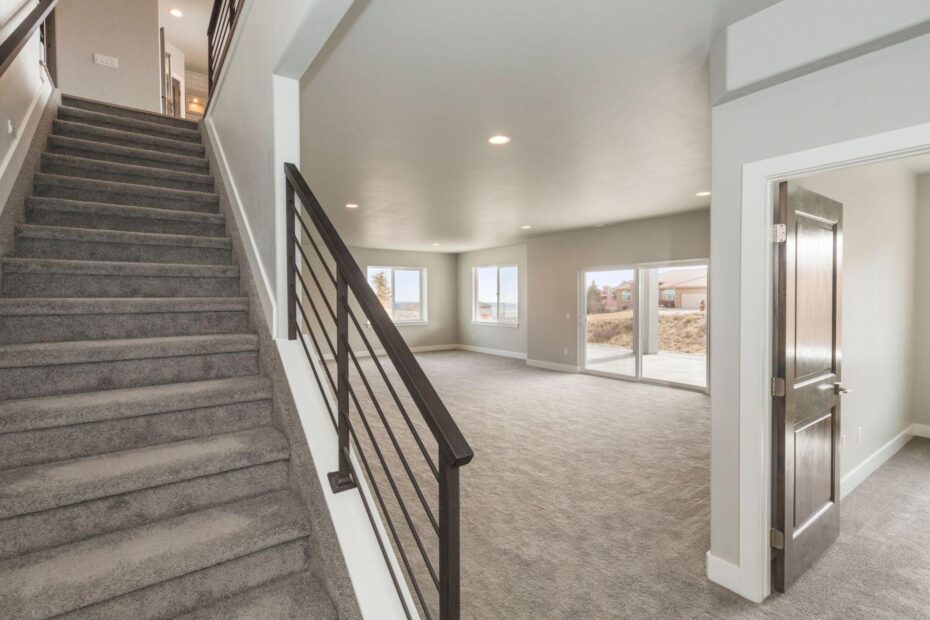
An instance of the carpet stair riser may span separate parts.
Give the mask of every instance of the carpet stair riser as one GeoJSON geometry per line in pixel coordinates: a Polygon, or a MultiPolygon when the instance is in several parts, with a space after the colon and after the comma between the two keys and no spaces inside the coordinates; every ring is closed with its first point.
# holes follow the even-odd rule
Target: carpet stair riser
{"type": "Polygon", "coordinates": [[[0,345],[81,340],[98,340],[199,335],[231,333],[243,333],[249,330],[247,310],[232,311],[78,314],[12,316],[0,316],[0,345]]]}
{"type": "Polygon", "coordinates": [[[52,159],[44,155],[41,167],[42,172],[56,175],[163,188],[202,192],[213,192],[214,185],[211,177],[201,178],[199,174],[189,176],[185,173],[147,169],[136,166],[132,167],[119,164],[99,162],[87,159],[63,158],[52,159]],[[88,167],[86,162],[90,162],[95,167],[88,167]]]}
{"type": "Polygon", "coordinates": [[[208,568],[253,553],[306,537],[307,526],[295,499],[282,491],[129,529],[120,530],[104,536],[8,560],[0,565],[0,609],[10,609],[9,620],[44,618],[75,610],[208,568]],[[92,562],[92,569],[79,570],[87,562],[92,562]],[[22,600],[23,592],[29,592],[28,600],[22,600]]]}
{"type": "Polygon", "coordinates": [[[160,520],[287,488],[287,460],[267,463],[93,500],[11,518],[0,521],[0,560],[63,545],[160,520]]]}
{"type": "Polygon", "coordinates": [[[218,213],[218,195],[201,192],[189,192],[144,186],[38,174],[35,181],[34,195],[42,197],[57,198],[76,201],[101,203],[130,206],[203,213],[218,213]]]}
{"type": "Polygon", "coordinates": [[[55,154],[150,168],[197,174],[209,174],[209,162],[202,158],[173,155],[145,149],[136,149],[54,135],[49,137],[46,152],[55,154]]]}
{"type": "Polygon", "coordinates": [[[161,114],[132,109],[67,95],[62,95],[62,105],[67,107],[131,119],[160,124],[170,127],[176,127],[189,130],[198,130],[199,124],[195,121],[170,117],[161,114]]]}
{"type": "Polygon", "coordinates": [[[14,399],[72,393],[215,379],[258,374],[258,359],[255,351],[238,351],[208,354],[142,359],[116,360],[48,366],[31,366],[0,369],[0,399],[14,399]]]}
{"type": "Polygon", "coordinates": [[[53,124],[53,134],[62,136],[137,149],[150,150],[170,154],[202,158],[205,153],[204,147],[199,144],[128,132],[59,120],[55,120],[53,124]]]}
{"type": "MultiPolygon", "coordinates": [[[[59,620],[157,620],[171,618],[199,607],[220,601],[241,591],[260,586],[308,567],[310,552],[306,540],[302,539],[282,544],[143,589],[63,615],[59,620]]],[[[314,617],[307,620],[321,620],[314,617]]]]}
{"type": "Polygon", "coordinates": [[[111,275],[99,274],[83,275],[71,273],[51,274],[27,273],[12,273],[4,271],[2,281],[3,295],[7,297],[24,297],[41,298],[64,297],[94,298],[129,297],[231,297],[239,294],[239,277],[205,277],[125,275],[111,275]]]}
{"type": "Polygon", "coordinates": [[[231,404],[75,425],[5,434],[0,434],[0,470],[108,453],[257,428],[271,424],[271,400],[231,404]]]}
{"type": "Polygon", "coordinates": [[[153,123],[148,120],[130,118],[109,114],[109,112],[84,110],[63,105],[58,108],[58,118],[62,120],[133,133],[195,143],[200,143],[200,134],[198,130],[157,123],[153,123]]]}
{"type": "Polygon", "coordinates": [[[74,260],[91,260],[125,262],[165,263],[211,265],[228,265],[232,263],[231,248],[202,247],[178,245],[166,245],[98,242],[79,240],[47,239],[19,236],[15,243],[17,257],[74,260]]]}
{"type": "Polygon", "coordinates": [[[111,230],[163,234],[175,234],[195,236],[220,237],[225,236],[225,221],[223,217],[205,214],[191,214],[150,209],[132,209],[113,206],[97,206],[89,205],[81,207],[71,206],[65,201],[58,203],[52,200],[41,202],[35,199],[30,199],[26,214],[26,221],[31,224],[101,230],[111,230]]]}

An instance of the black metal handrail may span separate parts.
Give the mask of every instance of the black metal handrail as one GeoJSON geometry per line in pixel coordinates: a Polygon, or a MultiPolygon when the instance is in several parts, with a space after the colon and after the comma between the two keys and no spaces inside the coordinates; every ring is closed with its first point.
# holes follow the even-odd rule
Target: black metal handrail
{"type": "Polygon", "coordinates": [[[6,39],[0,45],[0,78],[4,74],[36,31],[45,21],[57,4],[59,0],[40,0],[33,10],[29,13],[6,39]]]}
{"type": "MultiPolygon", "coordinates": [[[[460,509],[459,468],[472,460],[474,453],[420,366],[296,166],[285,163],[287,218],[288,339],[299,339],[309,359],[316,383],[324,394],[335,394],[335,413],[329,398],[323,399],[339,435],[339,468],[328,476],[334,493],[355,488],[360,473],[365,475],[393,545],[421,613],[430,619],[435,606],[441,620],[457,620],[460,616],[460,509]],[[415,444],[406,451],[358,356],[348,344],[352,328],[363,343],[372,363],[415,444]],[[438,458],[434,461],[379,356],[386,356],[437,444],[438,458]],[[438,510],[434,512],[410,459],[422,457],[430,478],[437,484],[438,510]],[[349,301],[350,294],[356,299],[383,352],[374,349],[349,301]],[[424,572],[437,589],[438,605],[432,605],[419,581],[424,572]],[[424,527],[435,535],[438,558],[438,572],[430,556],[431,541],[419,532],[424,527]],[[409,509],[401,486],[405,482],[414,491],[412,502],[420,507],[409,509]],[[393,452],[383,449],[378,441],[379,431],[384,433],[393,452]],[[395,475],[387,462],[392,458],[401,465],[402,475],[395,475]],[[402,532],[389,507],[389,502],[401,516],[402,532]],[[361,389],[350,381],[350,367],[361,381],[361,389]],[[376,430],[369,417],[373,408],[381,425],[376,430]],[[412,541],[417,553],[409,555],[404,541],[412,541]],[[382,492],[377,479],[386,480],[390,493],[382,492]],[[362,471],[354,471],[351,455],[356,455],[362,471]],[[335,379],[330,366],[335,361],[335,379]],[[369,409],[361,401],[366,397],[369,409]],[[335,324],[335,338],[330,334],[335,324]]],[[[361,495],[373,526],[375,511],[361,495]]],[[[391,572],[395,587],[405,577],[391,572]]],[[[386,543],[379,538],[382,551],[388,560],[386,543]]]]}
{"type": "Polygon", "coordinates": [[[207,33],[208,43],[208,91],[211,98],[218,77],[222,69],[241,13],[244,0],[215,0],[212,10],[207,33]]]}

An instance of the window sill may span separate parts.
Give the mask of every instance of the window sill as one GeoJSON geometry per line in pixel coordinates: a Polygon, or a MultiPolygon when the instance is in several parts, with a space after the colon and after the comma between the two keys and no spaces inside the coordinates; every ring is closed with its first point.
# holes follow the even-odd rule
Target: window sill
{"type": "MultiPolygon", "coordinates": [[[[393,322],[396,327],[417,326],[427,326],[431,324],[428,320],[426,321],[409,321],[393,322]]],[[[366,320],[366,327],[371,328],[371,322],[366,320]]]]}
{"type": "Polygon", "coordinates": [[[473,320],[471,325],[480,326],[496,327],[511,328],[518,328],[520,323],[487,322],[477,321],[473,320]]]}

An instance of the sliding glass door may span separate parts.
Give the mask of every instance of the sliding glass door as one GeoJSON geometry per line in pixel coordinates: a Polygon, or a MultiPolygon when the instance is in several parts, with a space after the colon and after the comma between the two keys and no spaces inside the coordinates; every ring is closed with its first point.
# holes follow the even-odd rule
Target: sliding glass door
{"type": "Polygon", "coordinates": [[[706,262],[699,264],[640,267],[641,297],[641,376],[645,379],[704,388],[707,384],[707,336],[708,270],[706,262]]]}
{"type": "Polygon", "coordinates": [[[635,313],[636,285],[634,268],[605,270],[585,271],[583,275],[584,287],[582,304],[584,311],[584,367],[588,370],[600,373],[632,377],[637,376],[636,359],[636,336],[635,313]]]}
{"type": "Polygon", "coordinates": [[[660,264],[647,264],[630,267],[587,269],[582,271],[581,307],[583,311],[582,362],[585,371],[652,382],[707,389],[708,266],[706,260],[660,264]]]}

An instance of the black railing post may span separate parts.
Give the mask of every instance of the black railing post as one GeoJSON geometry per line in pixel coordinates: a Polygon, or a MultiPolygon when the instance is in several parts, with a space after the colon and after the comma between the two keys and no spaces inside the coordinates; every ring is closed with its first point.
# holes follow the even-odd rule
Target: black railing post
{"type": "Polygon", "coordinates": [[[355,488],[356,484],[353,479],[349,459],[349,449],[350,433],[348,424],[349,404],[349,351],[348,334],[349,330],[348,307],[348,284],[341,267],[337,267],[337,284],[336,311],[337,333],[337,386],[339,469],[328,474],[329,481],[333,492],[337,493],[355,488]]]}
{"type": "Polygon", "coordinates": [[[459,468],[451,465],[446,455],[440,452],[439,465],[439,590],[440,620],[459,620],[460,616],[461,589],[460,576],[460,501],[459,468]]]}
{"type": "Polygon", "coordinates": [[[297,336],[297,304],[296,273],[297,267],[295,249],[296,240],[295,213],[295,195],[293,187],[289,182],[285,181],[286,187],[286,233],[287,255],[287,277],[288,299],[287,303],[288,313],[288,340],[295,340],[297,336]]]}

